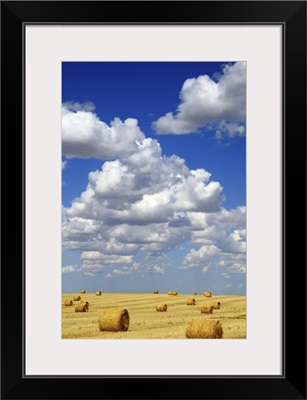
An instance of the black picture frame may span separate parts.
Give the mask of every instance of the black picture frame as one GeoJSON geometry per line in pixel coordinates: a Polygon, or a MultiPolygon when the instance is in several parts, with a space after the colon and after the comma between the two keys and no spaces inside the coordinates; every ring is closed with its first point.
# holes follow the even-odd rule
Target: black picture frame
{"type": "Polygon", "coordinates": [[[1,1],[1,161],[1,229],[2,234],[1,269],[1,399],[166,399],[306,399],[306,1],[135,1],[1,1]],[[283,68],[283,195],[283,344],[283,372],[281,376],[150,376],[123,376],[101,377],[47,376],[33,377],[24,375],[24,316],[25,222],[24,95],[23,67],[24,59],[23,31],[25,24],[56,24],[194,24],[282,24],[284,41],[283,46],[284,63],[283,68]],[[12,164],[19,166],[13,174],[12,164]],[[17,257],[16,242],[20,251],[17,257]]]}

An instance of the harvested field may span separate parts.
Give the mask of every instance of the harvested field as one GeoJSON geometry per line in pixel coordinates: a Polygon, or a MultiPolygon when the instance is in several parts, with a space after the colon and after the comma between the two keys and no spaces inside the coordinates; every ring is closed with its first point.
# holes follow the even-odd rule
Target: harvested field
{"type": "Polygon", "coordinates": [[[65,301],[71,299],[75,294],[62,294],[62,339],[74,338],[119,339],[186,339],[186,327],[191,320],[200,321],[207,319],[218,319],[223,327],[223,339],[246,339],[246,296],[213,296],[206,300],[203,295],[194,296],[197,305],[187,308],[187,300],[192,296],[188,294],[179,294],[175,296],[170,296],[166,293],[153,295],[149,293],[145,294],[103,293],[99,297],[94,293],[84,293],[81,301],[88,301],[90,305],[88,312],[76,313],[73,307],[64,307],[65,301]],[[112,332],[99,330],[99,310],[115,309],[125,309],[129,312],[130,322],[128,331],[112,332]],[[213,301],[222,303],[221,309],[215,309],[212,314],[201,314],[201,306],[210,306],[213,301]],[[157,303],[167,304],[167,312],[156,312],[157,303]]]}

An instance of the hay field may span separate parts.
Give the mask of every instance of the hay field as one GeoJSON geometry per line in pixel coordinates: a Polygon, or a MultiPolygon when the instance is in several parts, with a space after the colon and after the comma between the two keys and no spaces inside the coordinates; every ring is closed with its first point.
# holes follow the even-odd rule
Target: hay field
{"type": "Polygon", "coordinates": [[[92,293],[81,294],[81,301],[88,301],[90,306],[88,312],[75,313],[75,307],[80,301],[74,301],[72,306],[64,306],[65,300],[72,300],[76,294],[62,294],[62,338],[67,339],[71,338],[75,339],[80,338],[114,339],[118,338],[129,339],[185,339],[185,333],[188,322],[192,320],[199,321],[206,319],[218,319],[222,324],[224,334],[222,339],[239,339],[246,338],[246,296],[213,296],[209,299],[203,295],[180,294],[173,296],[166,293],[160,294],[102,293],[100,297],[92,293]],[[105,332],[99,330],[99,310],[112,308],[124,308],[128,310],[130,318],[129,330],[125,332],[105,332]],[[210,306],[212,302],[220,302],[222,308],[213,310],[212,314],[201,314],[201,306],[210,306]],[[155,306],[160,303],[167,304],[167,312],[157,312],[155,306]],[[187,300],[193,297],[196,301],[196,305],[187,305],[187,300]]]}

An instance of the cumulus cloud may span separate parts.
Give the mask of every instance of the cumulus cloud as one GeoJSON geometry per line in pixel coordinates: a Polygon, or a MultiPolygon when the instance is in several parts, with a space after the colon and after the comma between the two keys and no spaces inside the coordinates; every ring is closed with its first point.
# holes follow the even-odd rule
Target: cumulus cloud
{"type": "Polygon", "coordinates": [[[224,239],[227,243],[227,232],[231,231],[234,229],[240,229],[240,232],[245,229],[246,221],[246,206],[239,206],[235,209],[228,210],[222,207],[217,213],[204,213],[196,212],[186,213],[193,230],[192,233],[192,242],[196,244],[209,244],[213,241],[220,241],[224,239]]]}
{"type": "Polygon", "coordinates": [[[132,261],[132,257],[131,255],[127,256],[119,255],[112,254],[112,255],[99,252],[95,251],[85,251],[87,252],[82,252],[81,257],[82,260],[85,260],[89,262],[96,262],[98,261],[104,264],[111,264],[109,265],[120,264],[131,263],[132,261]]]}
{"type": "Polygon", "coordinates": [[[162,156],[160,144],[155,140],[147,138],[135,142],[134,152],[125,154],[122,159],[104,162],[100,170],[90,172],[88,176],[88,185],[83,193],[72,201],[71,206],[63,210],[63,221],[62,236],[64,249],[77,249],[85,251],[99,251],[105,254],[128,255],[133,255],[139,250],[147,252],[162,252],[175,248],[181,243],[190,240],[193,233],[193,228],[197,229],[197,223],[201,229],[210,222],[197,222],[197,214],[201,215],[218,213],[222,209],[221,205],[224,199],[221,186],[218,182],[211,180],[211,174],[203,169],[190,170],[183,159],[175,155],[168,157],[162,156]]]}
{"type": "Polygon", "coordinates": [[[147,271],[152,272],[150,273],[164,274],[165,270],[165,268],[158,265],[154,265],[154,266],[147,267],[147,271]]]}
{"type": "Polygon", "coordinates": [[[95,276],[95,274],[91,272],[84,272],[83,275],[86,276],[95,276]]]}
{"type": "MultiPolygon", "coordinates": [[[[104,162],[101,170],[89,173],[89,182],[86,189],[79,198],[73,200],[71,206],[64,210],[64,215],[62,236],[64,249],[99,250],[107,254],[133,255],[139,250],[150,252],[162,252],[175,248],[179,244],[190,240],[193,233],[192,225],[197,226],[197,216],[188,213],[209,214],[219,213],[223,199],[222,188],[219,183],[210,180],[210,174],[203,169],[189,170],[182,159],[177,156],[156,158],[156,153],[151,151],[146,155],[147,165],[143,172],[138,170],[135,166],[135,158],[132,164],[130,158],[124,162],[119,160],[104,162]]],[[[140,157],[138,164],[143,162],[140,157]]],[[[141,147],[140,152],[145,148],[141,147]]],[[[205,221],[206,225],[211,224],[205,221]]]]}
{"type": "Polygon", "coordinates": [[[65,220],[65,214],[64,216],[64,222],[62,230],[62,234],[64,238],[68,236],[72,239],[76,239],[91,236],[100,231],[102,222],[93,219],[89,219],[78,217],[70,218],[69,221],[65,220]]]}
{"type": "Polygon", "coordinates": [[[233,122],[232,123],[223,121],[221,121],[217,126],[215,134],[215,138],[219,140],[222,140],[225,136],[231,139],[235,138],[237,136],[245,136],[245,126],[246,125],[233,122]]]}
{"type": "Polygon", "coordinates": [[[217,265],[220,267],[226,268],[229,272],[234,273],[246,273],[246,254],[244,253],[230,254],[232,253],[221,253],[220,259],[217,265]]]}
{"type": "Polygon", "coordinates": [[[63,266],[62,269],[62,273],[73,273],[78,271],[77,266],[78,265],[66,265],[68,266],[63,266]]]}
{"type": "Polygon", "coordinates": [[[223,199],[222,188],[218,182],[208,180],[210,176],[204,169],[190,170],[185,166],[184,161],[176,157],[169,157],[163,158],[158,162],[148,157],[146,171],[137,173],[134,167],[127,163],[120,162],[119,160],[107,162],[103,165],[101,170],[89,174],[89,183],[85,192],[73,201],[71,207],[66,210],[68,218],[91,219],[101,221],[110,225],[126,223],[130,225],[144,225],[167,222],[178,217],[180,212],[195,211],[200,211],[209,213],[218,211],[223,199]]]}
{"type": "MultiPolygon", "coordinates": [[[[103,272],[107,278],[118,275],[130,275],[138,273],[166,274],[172,262],[163,253],[179,248],[183,243],[191,243],[194,247],[183,259],[180,265],[180,269],[199,268],[204,272],[208,272],[214,264],[231,272],[242,272],[246,271],[245,248],[245,207],[241,206],[227,211],[222,205],[224,198],[221,184],[211,179],[211,174],[203,168],[192,170],[187,167],[185,160],[175,155],[164,156],[159,142],[151,138],[146,138],[137,125],[137,120],[129,118],[123,122],[117,118],[108,126],[93,113],[91,107],[66,105],[62,108],[63,150],[66,157],[78,157],[83,158],[94,157],[103,159],[101,169],[88,173],[88,183],[81,195],[73,200],[70,207],[62,207],[62,250],[77,250],[82,252],[79,266],[65,266],[63,272],[80,272],[88,276],[103,272]],[[141,261],[136,263],[134,257],[140,253],[145,255],[141,261]]],[[[223,82],[223,77],[234,72],[225,72],[218,82],[223,82]]],[[[231,92],[226,83],[226,89],[231,92]]]]}
{"type": "Polygon", "coordinates": [[[63,102],[63,107],[64,107],[68,110],[76,112],[79,111],[93,111],[95,110],[95,106],[94,103],[90,102],[86,102],[82,103],[69,101],[64,103],[63,102]]]}
{"type": "Polygon", "coordinates": [[[145,252],[154,253],[166,251],[176,247],[180,243],[189,240],[190,236],[190,231],[169,227],[169,225],[166,221],[165,223],[148,223],[148,225],[138,225],[120,224],[113,227],[109,232],[112,238],[114,238],[124,246],[136,246],[137,249],[145,252]]]}
{"type": "Polygon", "coordinates": [[[129,270],[118,269],[114,269],[112,272],[112,274],[117,275],[127,275],[131,273],[129,270]]]}
{"type": "Polygon", "coordinates": [[[220,251],[215,245],[204,245],[198,250],[192,249],[184,258],[182,263],[180,267],[182,269],[187,269],[195,267],[199,267],[202,266],[203,268],[203,272],[207,272],[211,266],[211,262],[214,256],[218,255],[220,251]]]}
{"type": "MultiPolygon", "coordinates": [[[[197,250],[193,248],[184,258],[180,266],[181,269],[187,269],[197,267],[202,268],[202,272],[208,272],[211,268],[213,260],[216,266],[227,269],[227,272],[222,272],[221,274],[223,278],[231,278],[230,273],[246,273],[246,230],[244,229],[239,230],[237,229],[232,230],[229,234],[226,233],[225,226],[225,219],[224,223],[218,224],[222,217],[218,214],[223,214],[229,218],[231,217],[231,213],[227,212],[216,213],[215,218],[216,223],[209,227],[209,233],[204,228],[204,233],[206,236],[205,244],[203,245],[197,250]],[[209,244],[210,242],[216,244],[209,244]]],[[[226,224],[226,227],[230,227],[232,225],[226,224]]]]}
{"type": "Polygon", "coordinates": [[[81,158],[87,158],[110,159],[117,157],[130,155],[134,153],[137,146],[136,141],[144,139],[144,135],[138,126],[138,121],[132,118],[128,118],[123,122],[117,117],[111,122],[110,126],[99,119],[97,115],[88,109],[68,106],[65,102],[62,106],[62,153],[68,158],[78,157],[81,158]]]}
{"type": "Polygon", "coordinates": [[[238,230],[235,229],[228,235],[224,238],[221,238],[219,242],[219,247],[221,251],[219,260],[217,264],[220,267],[226,268],[228,272],[235,273],[246,273],[246,229],[242,229],[238,230]]]}
{"type": "Polygon", "coordinates": [[[110,268],[116,265],[120,265],[129,264],[133,262],[133,256],[129,255],[106,254],[98,251],[83,251],[80,258],[81,260],[81,264],[80,271],[84,273],[85,272],[98,273],[102,272],[106,268],[110,268]]]}
{"type": "MultiPolygon", "coordinates": [[[[223,200],[221,193],[222,189],[218,182],[210,181],[210,174],[204,170],[189,170],[182,159],[175,157],[161,157],[155,168],[150,168],[144,173],[145,179],[141,179],[128,162],[124,163],[118,160],[104,163],[101,170],[89,173],[89,182],[85,191],[73,201],[71,206],[63,210],[63,249],[72,250],[82,250],[82,270],[99,271],[110,265],[132,263],[134,255],[140,252],[159,254],[178,248],[180,244],[189,242],[202,246],[197,250],[193,249],[182,261],[180,268],[185,269],[196,267],[202,268],[203,272],[207,272],[211,267],[213,257],[221,266],[230,267],[237,272],[242,271],[245,253],[245,206],[228,211],[220,205],[223,200]],[[227,264],[227,253],[241,253],[243,257],[233,265],[227,264]],[[164,178],[158,180],[156,174],[164,178]]],[[[148,269],[144,272],[164,272],[164,270],[148,269]]],[[[151,164],[150,156],[146,163],[151,164]]]]}
{"type": "Polygon", "coordinates": [[[130,266],[125,266],[120,269],[118,268],[113,269],[111,272],[106,275],[106,277],[111,277],[114,275],[129,275],[135,272],[139,273],[142,277],[143,276],[145,271],[145,273],[160,274],[164,274],[165,270],[165,266],[155,265],[146,265],[146,263],[139,263],[135,262],[130,266]]]}
{"type": "Polygon", "coordinates": [[[240,230],[234,230],[231,234],[226,237],[221,239],[220,242],[220,247],[223,252],[230,253],[245,253],[246,249],[246,231],[247,230],[244,229],[240,230]]]}
{"type": "Polygon", "coordinates": [[[224,65],[221,75],[215,76],[216,81],[207,75],[202,75],[195,78],[188,79],[184,82],[180,92],[180,98],[181,102],[175,114],[169,112],[152,123],[152,128],[159,134],[185,134],[195,132],[200,128],[210,124],[214,126],[218,125],[217,132],[217,137],[226,133],[229,137],[233,137],[243,135],[245,131],[244,125],[246,113],[246,62],[238,62],[231,65],[224,65]]]}

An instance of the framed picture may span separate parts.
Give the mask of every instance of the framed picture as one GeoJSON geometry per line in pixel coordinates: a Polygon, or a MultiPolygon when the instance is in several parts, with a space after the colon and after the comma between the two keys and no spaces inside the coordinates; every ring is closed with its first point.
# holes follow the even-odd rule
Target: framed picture
{"type": "Polygon", "coordinates": [[[4,156],[9,149],[18,154],[19,171],[2,169],[2,291],[1,394],[3,399],[93,399],[103,397],[113,399],[165,398],[192,399],[306,399],[306,3],[302,1],[132,2],[103,1],[87,2],[1,2],[2,50],[2,166],[16,164],[4,156]],[[19,258],[12,257],[12,226],[11,215],[16,213],[23,232],[19,258]]]}

